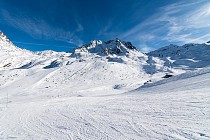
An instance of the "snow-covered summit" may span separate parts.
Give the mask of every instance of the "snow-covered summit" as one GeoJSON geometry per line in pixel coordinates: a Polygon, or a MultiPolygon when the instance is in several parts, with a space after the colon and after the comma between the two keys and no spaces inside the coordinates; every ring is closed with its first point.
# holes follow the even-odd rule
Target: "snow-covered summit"
{"type": "Polygon", "coordinates": [[[61,65],[66,62],[65,57],[66,59],[69,55],[68,53],[62,52],[57,52],[49,50],[38,52],[33,52],[23,49],[20,48],[16,46],[8,39],[6,35],[3,34],[3,32],[0,32],[0,69],[15,69],[13,68],[28,69],[34,67],[39,69],[51,67],[55,66],[55,62],[59,67],[61,65]]]}
{"type": "Polygon", "coordinates": [[[92,41],[88,44],[81,46],[81,47],[74,50],[73,49],[72,56],[77,57],[78,57],[90,54],[95,54],[103,56],[111,56],[115,55],[120,56],[128,55],[130,53],[138,52],[137,48],[133,46],[131,42],[127,42],[119,40],[120,39],[116,39],[114,40],[104,41],[98,40],[94,40],[92,41]]]}
{"type": "Polygon", "coordinates": [[[14,45],[8,38],[5,34],[4,36],[4,34],[1,30],[0,33],[0,50],[3,51],[10,51],[20,49],[14,45]]]}
{"type": "Polygon", "coordinates": [[[2,31],[0,31],[0,41],[4,41],[9,42],[11,41],[6,37],[2,31]]]}
{"type": "Polygon", "coordinates": [[[161,59],[165,61],[165,65],[169,66],[174,67],[185,69],[193,69],[202,68],[210,65],[210,45],[203,43],[205,44],[196,44],[192,43],[190,44],[186,44],[182,46],[172,45],[167,46],[159,49],[155,51],[148,53],[149,56],[159,57],[161,59]]]}
{"type": "Polygon", "coordinates": [[[7,37],[7,36],[2,33],[4,32],[0,32],[0,64],[0,68],[7,69],[17,68],[26,63],[31,59],[32,59],[37,56],[34,53],[27,50],[16,47],[7,37]]]}

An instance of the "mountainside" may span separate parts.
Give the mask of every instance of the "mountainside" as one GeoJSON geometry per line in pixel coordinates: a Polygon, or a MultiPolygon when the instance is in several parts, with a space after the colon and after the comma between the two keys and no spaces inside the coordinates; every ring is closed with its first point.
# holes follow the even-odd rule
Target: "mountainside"
{"type": "Polygon", "coordinates": [[[114,40],[106,41],[95,40],[68,53],[51,51],[31,52],[17,47],[1,32],[0,37],[0,129],[0,139],[68,139],[115,140],[119,139],[128,140],[137,140],[141,139],[145,140],[158,139],[202,139],[207,140],[210,138],[209,129],[210,117],[209,94],[210,90],[209,86],[210,82],[209,51],[209,44],[189,44],[182,46],[171,45],[146,54],[142,53],[129,42],[122,41],[118,39],[114,40]]]}
{"type": "Polygon", "coordinates": [[[95,54],[105,56],[103,55],[110,56],[117,56],[115,55],[122,56],[129,56],[129,54],[133,53],[133,54],[137,53],[141,54],[140,53],[131,43],[132,42],[125,42],[118,39],[114,39],[116,40],[103,41],[99,40],[95,40],[90,43],[91,44],[83,45],[83,46],[79,48],[74,50],[72,56],[79,57],[84,56],[84,57],[91,54],[95,54]]]}
{"type": "Polygon", "coordinates": [[[17,47],[1,32],[0,33],[0,57],[1,55],[0,62],[0,69],[6,69],[18,67],[24,64],[28,61],[28,58],[33,59],[35,59],[36,55],[33,53],[29,51],[21,49],[17,47]]]}
{"type": "Polygon", "coordinates": [[[167,46],[159,49],[155,51],[148,53],[149,56],[152,56],[157,57],[164,61],[165,61],[164,65],[167,66],[174,68],[181,69],[189,70],[193,70],[201,68],[208,66],[210,66],[210,47],[209,43],[206,43],[202,44],[186,44],[182,46],[172,45],[167,46]]]}
{"type": "Polygon", "coordinates": [[[66,55],[68,55],[69,54],[59,52],[49,51],[37,52],[33,52],[23,49],[21,49],[16,46],[1,32],[0,33],[0,56],[1,54],[0,63],[0,70],[9,69],[28,69],[33,67],[33,68],[37,67],[39,70],[39,68],[50,67],[53,63],[63,61],[66,55]]]}
{"type": "MultiPolygon", "coordinates": [[[[62,86],[62,91],[68,92],[69,88],[83,87],[85,85],[93,86],[93,90],[95,90],[93,84],[95,84],[103,88],[96,88],[96,91],[103,91],[104,89],[113,90],[117,93],[126,91],[144,84],[146,81],[157,81],[167,73],[179,73],[182,71],[174,71],[163,65],[164,62],[157,58],[149,57],[145,54],[139,51],[129,42],[125,42],[117,39],[108,41],[92,41],[91,43],[76,49],[69,53],[49,51],[37,52],[36,53],[21,49],[15,46],[2,34],[1,48],[1,52],[5,57],[1,57],[1,73],[0,88],[6,90],[10,90],[7,88],[14,87],[10,92],[16,94],[17,92],[22,93],[35,88],[36,89],[35,93],[42,92],[46,92],[50,94],[51,92],[60,91],[62,86]]],[[[66,96],[71,96],[75,94],[67,94],[66,96]]]]}
{"type": "MultiPolygon", "coordinates": [[[[17,92],[24,92],[35,88],[39,90],[33,92],[47,91],[49,94],[52,92],[61,90],[60,87],[66,87],[61,89],[67,92],[69,88],[80,87],[84,85],[91,85],[96,84],[99,86],[106,85],[105,88],[118,92],[125,92],[143,85],[161,80],[164,76],[181,74],[187,71],[205,67],[209,65],[210,57],[209,53],[210,49],[209,44],[189,44],[181,46],[172,45],[158,49],[159,50],[146,54],[142,53],[129,42],[122,41],[118,39],[106,41],[95,40],[90,43],[75,49],[71,52],[67,53],[63,52],[46,51],[38,52],[32,52],[21,49],[13,45],[11,41],[1,32],[0,41],[0,55],[2,56],[0,59],[0,74],[1,78],[0,83],[0,88],[6,89],[12,86],[14,94],[17,92]]],[[[104,88],[100,89],[100,88],[96,90],[103,90],[104,88]]],[[[75,95],[73,94],[69,94],[68,96],[75,95]]]]}
{"type": "Polygon", "coordinates": [[[128,90],[148,83],[152,83],[161,80],[165,76],[171,75],[171,76],[180,74],[190,70],[199,69],[210,65],[210,47],[208,43],[204,44],[188,44],[181,46],[172,45],[158,49],[158,50],[145,54],[141,52],[129,42],[122,41],[118,39],[106,41],[95,40],[90,43],[75,49],[71,52],[67,53],[63,52],[46,51],[38,52],[31,52],[14,46],[10,40],[1,32],[0,35],[0,67],[1,73],[0,87],[5,88],[12,86],[14,87],[14,92],[16,92],[16,87],[22,87],[18,89],[21,92],[35,87],[42,91],[49,91],[60,90],[59,87],[66,87],[61,90],[66,90],[71,87],[85,85],[90,85],[93,83],[101,85],[105,82],[110,89],[123,89],[128,90]],[[25,80],[30,81],[23,86],[25,80]],[[131,82],[133,86],[130,86],[131,82]]]}

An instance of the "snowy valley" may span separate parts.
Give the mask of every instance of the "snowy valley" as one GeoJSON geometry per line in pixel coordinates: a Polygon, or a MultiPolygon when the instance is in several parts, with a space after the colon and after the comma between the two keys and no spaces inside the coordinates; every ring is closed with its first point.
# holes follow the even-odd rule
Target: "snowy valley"
{"type": "Polygon", "coordinates": [[[75,49],[70,52],[57,52],[51,51],[33,52],[18,48],[1,32],[0,39],[0,139],[60,139],[97,140],[101,139],[108,140],[112,140],[178,139],[210,139],[210,93],[210,43],[198,44],[187,44],[182,46],[170,45],[149,53],[143,53],[130,43],[117,39],[107,41],[95,40],[87,44],[75,49]]]}

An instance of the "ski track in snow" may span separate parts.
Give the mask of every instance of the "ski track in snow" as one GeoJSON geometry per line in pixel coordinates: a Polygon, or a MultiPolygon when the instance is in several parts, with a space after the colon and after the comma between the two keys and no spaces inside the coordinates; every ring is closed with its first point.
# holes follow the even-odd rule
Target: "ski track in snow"
{"type": "MultiPolygon", "coordinates": [[[[79,94],[65,96],[72,93],[67,93],[63,91],[58,92],[53,90],[49,93],[46,92],[42,95],[36,94],[32,94],[30,88],[26,88],[24,95],[14,92],[6,97],[6,92],[13,91],[10,85],[6,88],[1,89],[0,112],[0,139],[53,139],[86,140],[132,140],[181,139],[210,140],[210,93],[209,87],[210,83],[210,77],[209,68],[193,72],[180,75],[152,84],[148,84],[147,88],[139,88],[131,92],[124,94],[116,94],[122,89],[104,89],[105,84],[91,85],[84,85],[81,83],[72,89],[79,94]],[[74,97],[81,93],[87,97],[80,96],[74,97]],[[106,92],[106,94],[101,94],[101,92],[106,92]]],[[[31,79],[33,87],[45,84],[43,79],[52,78],[60,73],[57,69],[53,69],[48,71],[34,73],[26,78],[31,79]]],[[[15,85],[18,84],[24,85],[21,82],[27,85],[26,81],[23,79],[10,84],[15,85]]],[[[83,69],[89,69],[86,63],[77,68],[81,71],[83,69]]],[[[80,75],[75,69],[71,74],[76,72],[76,76],[80,75]]],[[[129,84],[133,81],[127,81],[129,84]]]]}
{"type": "Polygon", "coordinates": [[[45,100],[39,99],[32,101],[25,100],[25,102],[12,102],[5,106],[5,104],[1,104],[0,119],[0,139],[77,139],[86,140],[91,139],[96,140],[100,139],[104,140],[121,139],[125,139],[129,140],[136,139],[199,139],[210,139],[210,131],[209,127],[210,121],[210,95],[205,93],[200,93],[191,91],[193,93],[182,93],[176,94],[172,93],[158,94],[140,94],[99,97],[75,97],[52,99],[45,100]]]}

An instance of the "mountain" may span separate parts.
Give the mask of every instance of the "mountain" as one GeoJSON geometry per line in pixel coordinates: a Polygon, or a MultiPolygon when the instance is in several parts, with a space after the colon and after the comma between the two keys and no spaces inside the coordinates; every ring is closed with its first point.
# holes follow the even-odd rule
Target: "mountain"
{"type": "Polygon", "coordinates": [[[18,67],[24,64],[28,61],[28,58],[33,59],[35,56],[36,58],[35,54],[29,51],[21,49],[15,46],[3,33],[4,32],[0,32],[0,57],[1,55],[0,61],[1,61],[0,65],[0,69],[5,69],[18,67]]]}
{"type": "MultiPolygon", "coordinates": [[[[62,52],[47,51],[37,52],[32,52],[15,47],[8,39],[1,42],[1,51],[5,56],[5,61],[0,58],[1,62],[1,73],[2,77],[0,81],[0,88],[4,88],[6,90],[11,87],[14,88],[9,92],[17,94],[17,92],[22,93],[29,91],[35,88],[38,89],[33,92],[35,93],[44,92],[49,94],[49,95],[56,91],[60,91],[62,86],[62,91],[68,93],[66,96],[79,95],[87,96],[83,92],[77,93],[72,92],[69,94],[69,89],[79,88],[83,91],[82,87],[90,86],[92,89],[88,92],[96,93],[105,89],[119,93],[127,91],[131,89],[142,85],[148,81],[153,82],[161,79],[167,73],[172,73],[176,74],[182,72],[177,70],[175,71],[172,69],[163,65],[163,61],[157,58],[148,56],[137,49],[129,42],[122,41],[118,39],[106,41],[95,40],[88,44],[82,46],[68,53],[62,52]],[[102,87],[104,88],[97,88],[102,87]]],[[[100,94],[108,94],[106,92],[102,93],[100,94]]]]}
{"type": "Polygon", "coordinates": [[[55,52],[50,50],[46,51],[38,52],[33,52],[23,49],[19,48],[12,43],[1,31],[0,33],[0,56],[1,54],[0,63],[0,69],[26,69],[38,67],[38,68],[49,67],[53,64],[52,63],[58,62],[62,60],[62,62],[67,54],[63,52],[55,52]]]}
{"type": "Polygon", "coordinates": [[[106,41],[94,40],[87,44],[75,49],[72,51],[67,53],[63,52],[55,52],[50,50],[38,52],[32,52],[16,47],[1,31],[0,38],[0,53],[1,57],[0,68],[2,73],[6,73],[9,75],[4,76],[1,86],[7,85],[8,83],[13,84],[21,83],[20,81],[26,78],[24,75],[40,77],[36,80],[32,79],[26,79],[34,82],[26,88],[37,86],[40,90],[47,90],[56,88],[58,91],[60,86],[67,87],[64,89],[74,86],[79,86],[82,84],[90,84],[95,83],[99,84],[107,83],[111,89],[123,89],[127,90],[130,89],[129,84],[131,82],[133,86],[131,87],[137,87],[149,83],[158,81],[166,77],[182,74],[190,70],[194,70],[209,66],[210,62],[210,47],[207,43],[203,44],[187,44],[182,46],[172,45],[167,46],[146,54],[141,52],[129,42],[124,41],[117,39],[106,41]],[[15,74],[8,74],[13,73],[17,74],[16,78],[7,78],[10,76],[15,74]],[[23,74],[23,71],[30,74],[23,74]]]}
{"type": "Polygon", "coordinates": [[[130,43],[132,42],[127,42],[119,40],[120,39],[116,39],[114,40],[104,41],[98,40],[94,40],[89,44],[83,45],[82,47],[78,48],[73,51],[72,56],[76,57],[80,57],[85,55],[86,57],[89,54],[95,54],[105,56],[103,55],[110,56],[117,56],[115,55],[122,56],[127,56],[132,53],[137,53],[135,52],[141,53],[130,43]]]}
{"type": "Polygon", "coordinates": [[[187,71],[205,67],[209,65],[210,57],[209,53],[210,49],[209,44],[188,44],[181,46],[172,45],[161,48],[147,54],[141,52],[129,42],[124,41],[117,39],[106,41],[94,40],[87,44],[75,49],[70,52],[55,52],[50,50],[38,52],[32,52],[16,47],[1,31],[0,42],[0,53],[2,57],[0,59],[0,66],[1,74],[3,77],[0,82],[0,87],[7,88],[13,86],[15,94],[17,90],[15,87],[19,87],[18,92],[26,91],[35,88],[40,89],[34,92],[47,92],[49,93],[60,90],[60,87],[66,87],[61,90],[67,92],[69,88],[73,88],[80,87],[84,85],[90,85],[97,84],[99,87],[105,84],[107,88],[111,90],[116,89],[117,92],[123,92],[143,85],[148,83],[152,83],[160,80],[164,78],[184,73],[187,71]],[[29,81],[26,84],[25,81],[29,81]]]}
{"type": "Polygon", "coordinates": [[[171,45],[146,54],[141,52],[129,42],[123,41],[118,39],[106,41],[95,40],[70,52],[55,52],[50,50],[38,52],[33,52],[19,48],[13,44],[2,32],[0,35],[0,124],[0,139],[89,139],[93,140],[104,139],[110,140],[115,139],[209,139],[209,115],[210,117],[209,95],[210,89],[209,44],[188,44],[181,46],[171,45]]]}
{"type": "Polygon", "coordinates": [[[170,67],[178,69],[190,70],[194,70],[202,68],[208,66],[210,66],[210,45],[205,43],[203,44],[186,44],[182,46],[172,45],[167,46],[159,49],[155,51],[148,53],[149,56],[157,57],[162,60],[165,61],[164,65],[170,67]]]}

